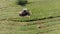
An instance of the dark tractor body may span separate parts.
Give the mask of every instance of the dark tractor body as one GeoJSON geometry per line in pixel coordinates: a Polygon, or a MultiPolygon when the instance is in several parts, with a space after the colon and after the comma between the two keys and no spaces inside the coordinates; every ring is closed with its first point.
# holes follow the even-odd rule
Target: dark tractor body
{"type": "Polygon", "coordinates": [[[19,12],[19,16],[30,16],[30,12],[26,10],[22,11],[20,14],[19,12]]]}

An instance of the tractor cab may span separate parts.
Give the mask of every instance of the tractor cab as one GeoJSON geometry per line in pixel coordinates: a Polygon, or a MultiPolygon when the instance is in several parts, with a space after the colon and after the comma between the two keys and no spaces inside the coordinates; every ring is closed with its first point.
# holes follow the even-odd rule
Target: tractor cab
{"type": "Polygon", "coordinates": [[[30,16],[30,14],[29,10],[26,9],[28,8],[24,8],[23,10],[19,12],[19,16],[30,16]]]}

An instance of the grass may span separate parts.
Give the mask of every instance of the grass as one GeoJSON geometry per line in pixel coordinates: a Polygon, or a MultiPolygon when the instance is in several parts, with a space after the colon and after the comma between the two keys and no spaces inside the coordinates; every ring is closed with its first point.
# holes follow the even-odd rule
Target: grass
{"type": "Polygon", "coordinates": [[[31,9],[32,15],[29,17],[20,17],[18,14],[21,9],[23,8],[25,8],[21,6],[16,3],[16,0],[0,0],[0,34],[59,34],[60,32],[59,33],[60,29],[60,26],[59,28],[60,24],[60,16],[59,18],[60,14],[60,0],[27,0],[30,2],[24,7],[27,7],[30,11],[31,9]],[[37,27],[40,26],[40,28],[37,27]],[[49,17],[50,17],[50,18],[49,19],[49,17]],[[52,19],[52,17],[53,17],[53,18],[52,19]],[[43,18],[44,18],[44,19],[43,20],[43,18]]]}

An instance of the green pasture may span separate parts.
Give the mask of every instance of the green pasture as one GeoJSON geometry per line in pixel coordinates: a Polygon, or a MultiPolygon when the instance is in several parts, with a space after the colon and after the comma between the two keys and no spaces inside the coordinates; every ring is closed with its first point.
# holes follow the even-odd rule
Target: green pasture
{"type": "Polygon", "coordinates": [[[30,13],[32,13],[30,17],[21,17],[18,15],[19,13],[24,7],[19,5],[17,4],[17,0],[0,0],[0,34],[60,34],[59,30],[60,32],[60,0],[28,0],[29,3],[25,6],[27,8],[32,12],[30,13]],[[40,26],[40,28],[37,27],[40,26]],[[53,17],[53,18],[52,19],[52,17],[53,17]],[[46,19],[43,19],[44,18],[46,19]]]}

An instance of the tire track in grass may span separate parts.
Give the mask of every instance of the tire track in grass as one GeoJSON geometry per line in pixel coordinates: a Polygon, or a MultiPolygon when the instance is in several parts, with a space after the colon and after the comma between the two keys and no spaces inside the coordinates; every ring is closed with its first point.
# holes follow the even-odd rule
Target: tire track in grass
{"type": "MultiPolygon", "coordinates": [[[[34,20],[32,19],[32,20],[25,20],[25,21],[23,21],[23,22],[33,22],[35,24],[36,23],[37,24],[36,22],[38,22],[39,25],[39,21],[40,23],[48,22],[48,21],[57,21],[57,20],[60,21],[60,16],[55,16],[55,17],[41,18],[41,19],[36,19],[36,20],[34,20]]],[[[7,21],[13,21],[13,22],[22,22],[18,20],[18,21],[16,21],[16,20],[14,21],[14,20],[11,20],[11,18],[14,19],[12,17],[10,18],[10,17],[9,18],[7,17],[7,18],[5,18],[4,19],[2,18],[2,19],[0,19],[0,21],[5,21],[6,19],[7,21]],[[9,20],[10,19],[10,20],[9,20]]]]}
{"type": "MultiPolygon", "coordinates": [[[[53,23],[52,25],[51,23],[46,23],[46,22],[54,22],[54,21],[60,21],[60,17],[55,17],[55,18],[49,18],[50,19],[38,20],[38,21],[33,21],[34,23],[31,24],[29,23],[26,26],[30,26],[30,25],[43,24],[43,25],[46,25],[46,27],[45,28],[42,26],[43,28],[39,28],[42,29],[41,31],[43,32],[37,32],[37,34],[44,34],[48,32],[56,31],[57,30],[57,27],[55,28],[55,25],[58,25],[59,24],[60,25],[60,23],[56,23],[55,24],[53,23]],[[38,22],[38,21],[40,21],[38,22]],[[44,24],[43,23],[44,23],[44,24]],[[51,29],[52,28],[52,29],[51,29]],[[54,28],[55,28],[55,29],[54,28]],[[45,31],[44,31],[45,30],[45,31]]],[[[34,30],[27,30],[27,31],[25,31],[23,30],[23,32],[27,32],[27,31],[34,31],[34,30]]],[[[2,21],[4,21],[4,20],[8,20],[8,19],[3,19],[2,21]]],[[[25,25],[22,25],[22,26],[25,26],[25,25]]]]}
{"type": "Polygon", "coordinates": [[[38,19],[26,20],[24,21],[27,22],[31,22],[41,20],[47,20],[45,19],[49,20],[47,19],[52,19],[60,17],[60,16],[50,16],[50,17],[38,19]]]}
{"type": "Polygon", "coordinates": [[[25,20],[19,20],[18,18],[14,18],[10,17],[12,18],[8,18],[7,17],[8,21],[20,22],[33,22],[40,21],[51,20],[55,20],[53,21],[58,20],[60,20],[60,19],[58,19],[60,16],[50,16],[50,17],[38,19],[31,19],[27,20],[29,19],[25,20]]]}
{"type": "MultiPolygon", "coordinates": [[[[34,21],[30,21],[33,23],[25,22],[27,23],[22,26],[27,26],[31,25],[40,24],[48,22],[59,21],[60,21],[60,16],[56,16],[58,17],[52,17],[44,18],[40,20],[34,21]]],[[[12,20],[8,20],[11,18],[6,18],[4,19],[0,19],[0,21],[10,21],[12,20]]],[[[55,23],[51,24],[51,25],[55,25],[53,24],[55,23]]],[[[15,22],[17,21],[12,21],[14,22],[15,22]]],[[[18,22],[20,22],[19,20],[18,22]]],[[[59,23],[58,22],[58,24],[59,24],[59,23]]]]}

